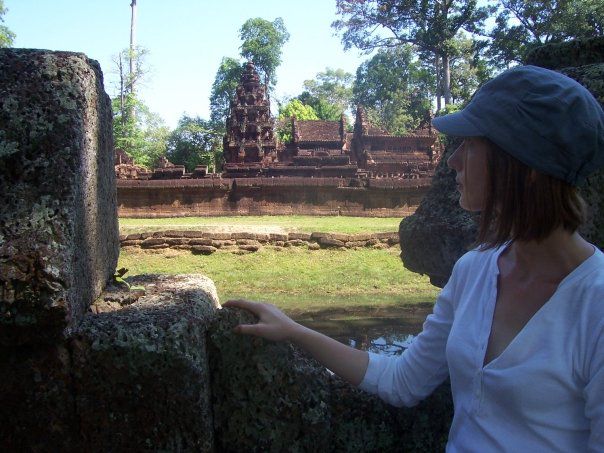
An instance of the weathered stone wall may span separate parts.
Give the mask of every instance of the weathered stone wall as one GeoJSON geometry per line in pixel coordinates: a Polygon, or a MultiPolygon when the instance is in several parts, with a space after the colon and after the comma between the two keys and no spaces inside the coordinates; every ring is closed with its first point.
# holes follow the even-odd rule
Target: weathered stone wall
{"type": "Polygon", "coordinates": [[[337,215],[387,217],[400,217],[413,213],[430,186],[430,179],[401,179],[389,178],[361,181],[339,178],[316,178],[289,177],[285,178],[252,178],[154,181],[117,180],[119,217],[158,217],[244,215],[337,215]],[[365,185],[361,187],[350,186],[355,183],[365,185]]]}
{"type": "Polygon", "coordinates": [[[80,325],[69,333],[66,338],[51,345],[0,348],[0,373],[2,409],[0,413],[0,446],[5,451],[213,451],[213,425],[206,343],[206,332],[214,316],[218,301],[214,284],[203,276],[182,276],[174,277],[146,276],[132,282],[145,288],[144,292],[130,290],[124,285],[109,287],[95,303],[80,325]]]}
{"type": "Polygon", "coordinates": [[[18,49],[0,49],[0,204],[3,208],[0,212],[0,344],[30,343],[60,337],[64,330],[75,327],[115,269],[118,253],[118,235],[116,213],[110,100],[103,90],[102,73],[97,63],[82,54],[18,49]]]}
{"type": "MultiPolygon", "coordinates": [[[[402,220],[399,229],[401,248],[401,257],[406,267],[415,272],[429,275],[432,283],[442,287],[447,282],[455,262],[471,245],[474,241],[477,228],[475,219],[458,206],[458,197],[455,187],[455,172],[446,168],[446,159],[459,143],[449,140],[446,152],[433,179],[433,186],[414,214],[402,220]]],[[[536,49],[528,55],[526,63],[557,70],[573,78],[590,90],[604,107],[604,37],[586,40],[580,40],[567,43],[546,45],[536,49]]],[[[589,207],[588,221],[580,228],[580,232],[590,241],[600,248],[604,248],[604,170],[600,170],[593,175],[579,188],[589,207]]]]}
{"type": "Polygon", "coordinates": [[[170,230],[164,231],[131,234],[120,236],[120,243],[122,247],[138,247],[152,250],[170,248],[180,250],[189,250],[194,253],[209,255],[219,250],[237,253],[255,252],[266,246],[270,246],[274,249],[278,249],[290,247],[306,247],[311,250],[317,250],[323,248],[355,248],[362,247],[385,248],[398,244],[398,234],[393,232],[358,234],[328,233],[321,232],[307,233],[273,233],[219,232],[187,231],[170,230]]]}

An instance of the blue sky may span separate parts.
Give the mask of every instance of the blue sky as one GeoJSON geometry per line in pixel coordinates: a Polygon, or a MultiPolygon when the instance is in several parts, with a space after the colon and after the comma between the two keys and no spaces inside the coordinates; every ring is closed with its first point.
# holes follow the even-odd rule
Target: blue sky
{"type": "MultiPolygon", "coordinates": [[[[283,62],[277,73],[278,81],[275,96],[279,98],[298,95],[302,90],[302,82],[328,67],[341,68],[354,73],[359,64],[368,57],[355,50],[344,51],[339,37],[335,36],[330,24],[335,18],[335,0],[308,0],[302,1],[280,0],[228,0],[220,1],[198,0],[138,0],[137,43],[149,50],[148,62],[150,74],[140,92],[150,109],[159,114],[169,127],[174,127],[182,114],[197,115],[208,118],[210,88],[220,61],[224,56],[239,57],[239,45],[238,30],[247,18],[258,17],[273,21],[275,17],[282,17],[291,36],[283,49],[283,62]]],[[[15,47],[38,48],[84,52],[90,57],[99,61],[105,75],[105,89],[111,96],[116,93],[116,73],[112,57],[129,45],[130,0],[3,0],[8,11],[4,23],[16,34],[15,47]]]]}

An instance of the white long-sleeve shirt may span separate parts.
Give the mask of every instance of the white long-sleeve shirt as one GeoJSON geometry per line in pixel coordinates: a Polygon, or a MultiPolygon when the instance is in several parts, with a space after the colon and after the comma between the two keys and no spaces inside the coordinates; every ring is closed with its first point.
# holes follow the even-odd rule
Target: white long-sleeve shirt
{"type": "Polygon", "coordinates": [[[400,357],[390,357],[370,353],[369,365],[360,387],[397,406],[411,406],[427,396],[449,375],[454,403],[454,415],[447,446],[449,452],[482,452],[499,451],[522,452],[570,452],[593,451],[604,452],[604,254],[598,250],[565,278],[552,296],[532,318],[498,357],[483,367],[497,295],[498,259],[501,249],[468,252],[456,263],[451,278],[440,294],[433,311],[424,324],[423,331],[400,357]]]}

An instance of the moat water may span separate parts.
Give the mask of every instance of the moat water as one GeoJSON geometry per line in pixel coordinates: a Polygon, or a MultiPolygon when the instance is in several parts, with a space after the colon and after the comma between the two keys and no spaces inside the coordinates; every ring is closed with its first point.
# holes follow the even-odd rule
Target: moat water
{"type": "Polygon", "coordinates": [[[304,325],[327,335],[353,347],[378,353],[390,355],[397,355],[403,352],[417,334],[421,332],[423,323],[432,310],[432,304],[422,304],[407,306],[379,313],[377,316],[370,313],[331,312],[314,314],[312,318],[296,317],[297,321],[304,325]]]}

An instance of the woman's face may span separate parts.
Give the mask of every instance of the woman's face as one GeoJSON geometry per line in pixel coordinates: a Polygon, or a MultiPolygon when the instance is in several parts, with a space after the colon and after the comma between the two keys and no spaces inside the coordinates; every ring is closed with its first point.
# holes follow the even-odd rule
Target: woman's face
{"type": "Polygon", "coordinates": [[[462,143],[447,160],[447,165],[456,171],[456,177],[457,189],[461,194],[459,202],[461,207],[466,210],[472,212],[480,211],[482,209],[487,189],[487,155],[489,148],[488,143],[483,139],[479,137],[467,137],[462,143]]]}

